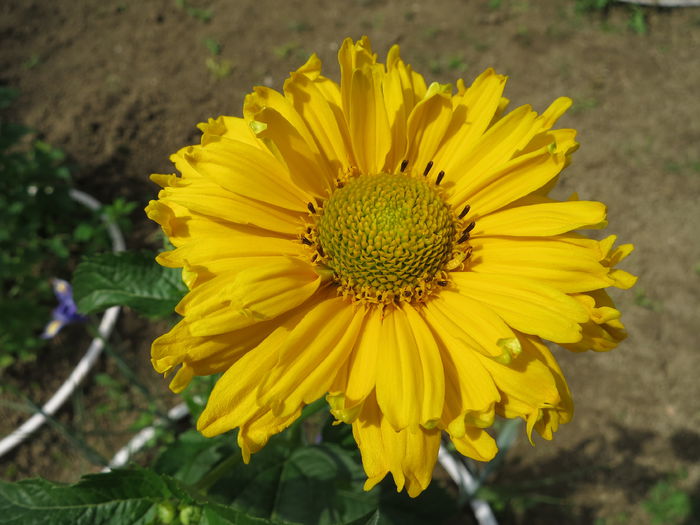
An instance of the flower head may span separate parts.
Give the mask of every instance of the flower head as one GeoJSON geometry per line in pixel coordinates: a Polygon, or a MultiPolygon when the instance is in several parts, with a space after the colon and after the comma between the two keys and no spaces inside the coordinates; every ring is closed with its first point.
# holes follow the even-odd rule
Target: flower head
{"type": "Polygon", "coordinates": [[[391,471],[398,487],[415,496],[429,485],[443,430],[463,455],[487,461],[496,453],[496,443],[486,430],[496,416],[524,418],[529,437],[534,429],[548,440],[557,427],[571,418],[573,406],[566,382],[544,339],[574,350],[609,350],[626,336],[605,287],[631,287],[635,278],[614,266],[632,249],[629,245],[613,248],[614,237],[598,242],[573,231],[606,226],[604,205],[595,201],[556,201],[547,195],[577,146],[573,129],[550,129],[572,102],[561,97],[540,115],[525,105],[506,114],[505,78],[489,68],[469,86],[429,84],[402,61],[395,45],[382,65],[366,39],[344,42],[339,52],[341,84],[324,77],[315,54],[285,82],[283,93],[259,86],[244,101],[243,118],[223,117],[201,124],[202,144],[182,149],[171,158],[182,175],[153,175],[163,189],[147,208],[148,216],[159,223],[176,248],[157,256],[162,266],[181,267],[189,292],[175,309],[184,319],[153,343],[152,360],[157,372],[176,372],[170,388],[180,392],[193,376],[222,372],[197,426],[208,437],[239,427],[238,440],[246,460],[298,417],[303,406],[325,395],[335,418],[352,426],[371,488],[391,471]]]}

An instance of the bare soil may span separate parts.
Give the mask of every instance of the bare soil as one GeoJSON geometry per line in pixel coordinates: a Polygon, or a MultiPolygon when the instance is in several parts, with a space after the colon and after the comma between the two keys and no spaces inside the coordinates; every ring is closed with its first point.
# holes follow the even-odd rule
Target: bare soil
{"type": "MultiPolygon", "coordinates": [[[[172,171],[167,155],[199,139],[195,123],[223,114],[240,115],[242,99],[253,85],[264,84],[280,88],[285,76],[315,50],[325,62],[328,75],[337,75],[336,51],[343,37],[368,34],[380,55],[395,41],[401,44],[403,57],[428,78],[448,83],[461,76],[469,80],[491,65],[511,78],[506,93],[513,107],[528,102],[541,111],[557,96],[570,95],[576,103],[559,125],[578,129],[582,146],[562,179],[560,197],[576,191],[584,198],[608,203],[610,230],[637,247],[625,267],[641,277],[635,291],[616,295],[631,337],[611,354],[558,354],[578,405],[574,420],[559,431],[552,443],[539,440],[534,449],[522,438],[493,483],[511,486],[526,496],[520,508],[504,517],[505,523],[651,523],[642,503],[657,481],[680,474],[679,487],[688,493],[700,494],[700,391],[698,349],[700,278],[700,151],[700,9],[645,10],[645,35],[630,30],[628,8],[620,5],[603,12],[577,14],[573,0],[508,0],[405,2],[397,0],[347,0],[343,2],[250,0],[193,0],[183,5],[208,10],[211,19],[172,0],[8,1],[0,3],[0,84],[19,88],[22,94],[12,110],[13,120],[37,128],[48,142],[65,150],[75,164],[76,185],[106,203],[120,196],[144,206],[157,193],[147,174],[172,171]],[[212,54],[212,40],[220,45],[220,55],[212,54]]],[[[0,475],[9,478],[39,475],[70,481],[92,468],[61,431],[49,428],[0,463],[0,475]]],[[[58,418],[71,428],[87,421],[110,436],[86,436],[91,445],[107,456],[128,440],[128,416],[110,428],[107,417],[94,418],[89,411],[107,399],[105,388],[89,383],[81,393],[82,410],[75,403],[58,418]]],[[[127,312],[117,327],[117,346],[144,381],[159,391],[162,380],[148,368],[148,343],[165,328],[138,320],[127,312]]],[[[28,381],[41,385],[30,393],[36,402],[70,367],[63,359],[48,359],[40,373],[23,371],[28,381]]],[[[131,248],[159,246],[155,227],[138,210],[128,244],[131,248]]],[[[173,404],[174,396],[164,395],[158,403],[173,404]]],[[[6,424],[23,418],[17,415],[4,417],[6,424]]],[[[132,392],[134,406],[144,403],[132,392]]],[[[109,362],[102,371],[114,372],[109,362]]]]}

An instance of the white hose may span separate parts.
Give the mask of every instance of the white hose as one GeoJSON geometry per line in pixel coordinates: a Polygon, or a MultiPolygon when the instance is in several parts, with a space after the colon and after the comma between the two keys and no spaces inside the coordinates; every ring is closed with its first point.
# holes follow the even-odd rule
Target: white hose
{"type": "Polygon", "coordinates": [[[695,7],[700,6],[700,0],[617,0],[618,2],[641,5],[652,7],[666,7],[670,8],[675,7],[695,7]]]}
{"type": "Polygon", "coordinates": [[[471,508],[479,525],[499,525],[489,504],[484,500],[473,497],[480,485],[463,463],[457,460],[441,445],[439,450],[438,461],[447,473],[462,491],[463,489],[468,497],[471,508]]]}
{"type": "MultiPolygon", "coordinates": [[[[145,428],[140,431],[123,447],[114,455],[108,466],[103,469],[103,472],[107,472],[115,468],[121,467],[127,463],[131,457],[145,446],[147,442],[155,436],[156,431],[156,427],[165,423],[163,420],[159,420],[153,425],[145,428]]],[[[168,419],[172,421],[178,420],[189,414],[188,407],[184,402],[170,409],[167,414],[168,419]]]]}
{"type": "MultiPolygon", "coordinates": [[[[0,441],[0,458],[22,442],[46,422],[51,415],[52,417],[72,394],[94,365],[114,327],[120,311],[120,306],[113,306],[106,310],[102,317],[98,330],[99,335],[93,339],[86,353],[63,384],[43,406],[40,412],[35,414],[19,427],[0,441]]],[[[120,252],[125,250],[125,244],[123,236],[117,225],[102,214],[102,218],[112,241],[113,252],[120,252]]],[[[70,198],[97,212],[101,207],[101,203],[89,195],[81,191],[73,189],[70,192],[70,198]]]]}

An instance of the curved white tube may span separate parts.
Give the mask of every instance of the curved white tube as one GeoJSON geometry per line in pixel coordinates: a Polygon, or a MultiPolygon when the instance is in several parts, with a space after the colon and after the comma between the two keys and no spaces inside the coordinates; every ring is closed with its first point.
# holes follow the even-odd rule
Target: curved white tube
{"type": "Polygon", "coordinates": [[[619,0],[617,1],[630,4],[634,4],[652,7],[693,7],[700,6],[700,0],[619,0]]]}
{"type": "MultiPolygon", "coordinates": [[[[103,469],[103,472],[107,472],[115,468],[121,467],[127,463],[133,454],[137,453],[151,439],[155,436],[156,426],[164,421],[158,421],[153,425],[145,428],[140,431],[123,447],[114,455],[108,466],[103,469]]],[[[170,409],[167,414],[168,418],[172,421],[180,419],[189,414],[188,406],[184,403],[181,403],[170,409]]]]}
{"type": "MultiPolygon", "coordinates": [[[[43,406],[40,412],[35,414],[19,427],[0,441],[0,458],[23,441],[46,422],[49,416],[53,415],[71,396],[96,362],[102,350],[116,323],[120,310],[120,306],[113,306],[105,311],[98,328],[99,335],[93,339],[86,353],[63,384],[43,406]]],[[[126,250],[123,236],[117,225],[102,215],[102,219],[105,223],[112,242],[113,251],[118,252],[126,250]]],[[[94,211],[101,209],[101,203],[89,195],[81,191],[72,189],[70,193],[71,198],[94,211]]]]}
{"type": "Polygon", "coordinates": [[[438,461],[452,479],[460,488],[460,490],[464,490],[469,498],[470,505],[477,521],[481,525],[499,525],[488,502],[472,497],[478,488],[478,483],[466,467],[465,465],[458,461],[441,445],[439,450],[438,461]]]}

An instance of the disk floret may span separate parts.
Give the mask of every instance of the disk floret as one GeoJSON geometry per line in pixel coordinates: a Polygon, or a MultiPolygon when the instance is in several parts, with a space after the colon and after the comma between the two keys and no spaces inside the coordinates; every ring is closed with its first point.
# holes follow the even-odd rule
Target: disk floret
{"type": "Polygon", "coordinates": [[[431,184],[410,175],[381,173],[354,178],[336,191],[324,205],[317,222],[317,241],[324,256],[324,263],[331,268],[343,294],[371,302],[387,303],[399,300],[419,299],[427,295],[434,282],[441,281],[445,266],[452,259],[455,240],[455,222],[451,210],[431,184]]]}

